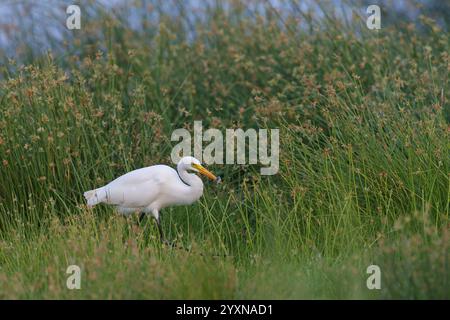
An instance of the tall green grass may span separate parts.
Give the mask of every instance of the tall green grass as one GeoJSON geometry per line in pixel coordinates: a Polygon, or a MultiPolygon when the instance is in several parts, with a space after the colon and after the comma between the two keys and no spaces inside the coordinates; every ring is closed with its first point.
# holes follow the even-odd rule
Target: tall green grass
{"type": "Polygon", "coordinates": [[[419,33],[410,25],[376,31],[365,30],[359,17],[345,24],[332,15],[323,20],[304,14],[300,26],[294,16],[280,16],[268,5],[265,12],[253,12],[241,2],[231,2],[228,12],[219,5],[209,8],[206,19],[197,21],[194,38],[190,40],[182,17],[161,16],[160,22],[135,31],[119,16],[100,11],[101,18],[84,21],[84,31],[77,34],[64,55],[48,53],[25,64],[11,60],[1,68],[0,105],[0,298],[443,298],[449,298],[450,283],[448,277],[450,189],[449,126],[449,36],[428,18],[422,21],[426,33],[419,33]],[[135,168],[160,163],[170,164],[171,132],[180,127],[192,128],[194,120],[202,120],[205,127],[280,128],[280,172],[274,176],[260,176],[258,166],[216,165],[209,168],[223,177],[223,185],[206,184],[204,198],[192,206],[166,209],[161,215],[166,236],[189,250],[161,246],[153,221],[117,216],[111,207],[101,206],[87,209],[81,194],[135,168]],[[82,290],[67,290],[65,268],[74,263],[82,268],[82,290]],[[380,266],[382,273],[382,290],[368,290],[366,268],[373,263],[380,266]]]}

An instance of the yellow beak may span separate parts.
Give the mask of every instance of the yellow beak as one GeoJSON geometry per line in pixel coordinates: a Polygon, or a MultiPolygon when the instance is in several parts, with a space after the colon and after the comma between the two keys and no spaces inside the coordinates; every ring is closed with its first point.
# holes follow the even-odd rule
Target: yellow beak
{"type": "Polygon", "coordinates": [[[216,176],[201,165],[197,164],[192,164],[193,167],[199,171],[199,173],[207,177],[212,180],[217,180],[217,178],[216,176]]]}

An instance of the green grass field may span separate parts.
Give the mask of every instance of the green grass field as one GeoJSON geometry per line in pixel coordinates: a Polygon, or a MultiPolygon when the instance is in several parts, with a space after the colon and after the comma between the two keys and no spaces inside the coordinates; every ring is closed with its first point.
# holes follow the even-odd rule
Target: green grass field
{"type": "Polygon", "coordinates": [[[240,1],[231,1],[227,12],[219,5],[208,8],[206,18],[187,29],[182,16],[162,16],[159,22],[132,29],[120,15],[99,9],[97,18],[87,17],[62,52],[33,53],[31,49],[11,60],[1,55],[0,79],[0,298],[24,299],[256,299],[358,299],[450,299],[449,259],[450,245],[450,89],[450,37],[433,20],[423,17],[418,24],[383,25],[382,30],[368,30],[360,16],[345,22],[331,15],[319,19],[312,14],[280,16],[268,5],[263,13],[252,12],[240,1]],[[277,175],[261,177],[258,165],[214,165],[207,168],[224,178],[220,186],[206,181],[203,199],[191,206],[168,208],[161,213],[165,234],[190,251],[160,245],[156,224],[149,217],[139,224],[136,217],[124,218],[107,205],[86,208],[83,193],[133,169],[160,163],[170,164],[171,134],[175,128],[192,128],[194,120],[201,120],[206,128],[280,129],[280,169],[277,175]],[[68,290],[66,268],[74,263],[82,268],[81,290],[68,290]],[[381,290],[369,290],[366,285],[369,265],[381,267],[381,290]]]}

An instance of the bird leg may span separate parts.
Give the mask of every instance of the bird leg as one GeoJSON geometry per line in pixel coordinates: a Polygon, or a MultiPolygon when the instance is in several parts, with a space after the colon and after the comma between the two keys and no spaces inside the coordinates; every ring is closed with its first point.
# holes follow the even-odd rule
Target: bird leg
{"type": "MultiPolygon", "coordinates": [[[[154,216],[158,229],[161,243],[171,246],[173,246],[171,243],[164,238],[164,234],[161,226],[159,213],[157,216],[154,216]]],[[[145,212],[140,212],[138,220],[138,224],[141,225],[144,218],[145,218],[146,214],[145,212]]]]}
{"type": "Polygon", "coordinates": [[[160,220],[159,216],[158,218],[155,218],[157,225],[160,236],[160,241],[163,243],[167,241],[165,240],[163,232],[160,221],[160,220]]]}
{"type": "Polygon", "coordinates": [[[155,218],[157,225],[160,236],[160,239],[161,243],[170,247],[176,247],[176,244],[172,242],[165,239],[163,231],[161,225],[160,219],[160,215],[159,214],[157,219],[155,216],[155,218]]]}
{"type": "Polygon", "coordinates": [[[141,225],[143,220],[145,216],[145,213],[143,212],[141,212],[139,216],[139,220],[138,218],[139,225],[141,225]]]}

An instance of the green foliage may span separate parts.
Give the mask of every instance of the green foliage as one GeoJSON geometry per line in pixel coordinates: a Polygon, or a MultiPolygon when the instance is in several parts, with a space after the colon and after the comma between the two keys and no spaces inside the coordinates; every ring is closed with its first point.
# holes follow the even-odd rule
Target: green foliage
{"type": "Polygon", "coordinates": [[[430,298],[449,298],[448,287],[450,186],[449,37],[430,20],[424,19],[423,26],[431,29],[426,38],[409,25],[373,31],[363,29],[359,17],[345,25],[331,16],[323,20],[307,15],[300,26],[293,15],[282,18],[267,6],[264,13],[244,14],[244,4],[232,1],[227,12],[219,6],[208,8],[207,18],[196,23],[194,39],[190,39],[181,17],[161,17],[160,22],[135,31],[121,17],[102,12],[84,23],[85,32],[78,34],[64,56],[50,53],[23,65],[13,60],[1,67],[0,101],[0,298],[430,298]],[[207,184],[204,197],[194,206],[166,209],[161,217],[167,236],[188,249],[161,247],[153,221],[144,219],[144,224],[116,215],[110,207],[99,206],[90,211],[84,206],[83,191],[99,186],[132,169],[158,163],[170,163],[171,133],[176,127],[192,128],[194,120],[202,120],[205,127],[280,128],[280,172],[275,176],[260,176],[257,166],[219,165],[208,168],[223,175],[224,183],[219,186],[207,184]],[[82,290],[72,292],[65,287],[67,265],[78,264],[83,269],[82,290]],[[381,266],[383,280],[380,292],[366,289],[366,269],[371,263],[381,266]]]}

